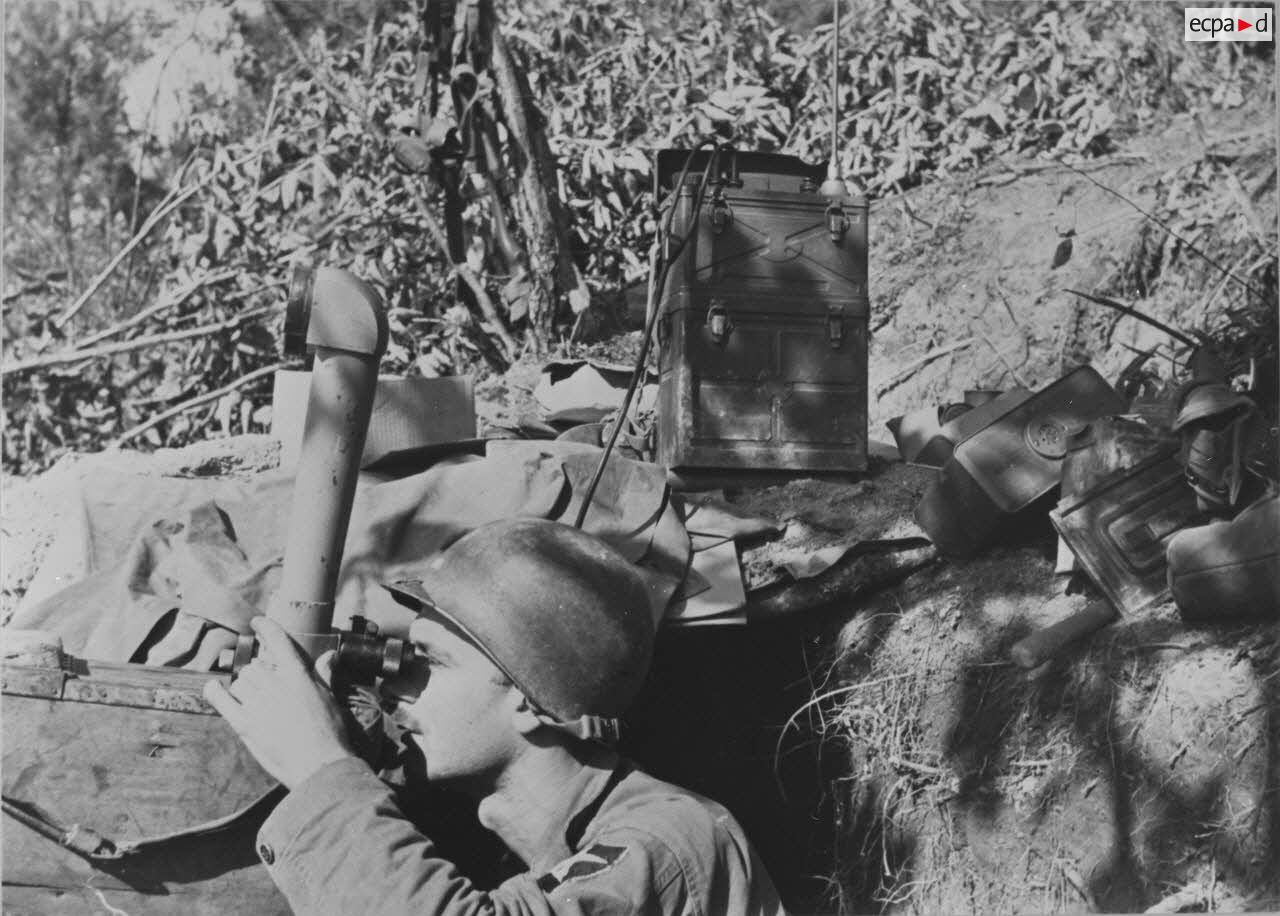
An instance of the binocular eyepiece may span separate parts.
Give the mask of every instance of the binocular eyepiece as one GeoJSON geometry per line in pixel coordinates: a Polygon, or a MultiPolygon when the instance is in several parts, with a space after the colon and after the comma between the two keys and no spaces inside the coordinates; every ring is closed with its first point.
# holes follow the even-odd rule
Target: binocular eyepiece
{"type": "MultiPolygon", "coordinates": [[[[335,679],[354,685],[372,685],[377,678],[389,679],[398,676],[414,658],[413,645],[399,638],[379,634],[377,625],[358,615],[352,617],[352,629],[338,631],[331,636],[331,647],[335,653],[333,670],[335,679]]],[[[241,634],[234,650],[226,650],[219,660],[219,670],[237,673],[258,654],[258,640],[251,634],[241,634]]]]}
{"type": "Polygon", "coordinates": [[[334,670],[352,684],[372,684],[377,677],[387,679],[398,676],[414,657],[414,650],[412,644],[396,637],[384,636],[378,633],[377,625],[358,615],[352,617],[352,629],[338,632],[334,670]]]}

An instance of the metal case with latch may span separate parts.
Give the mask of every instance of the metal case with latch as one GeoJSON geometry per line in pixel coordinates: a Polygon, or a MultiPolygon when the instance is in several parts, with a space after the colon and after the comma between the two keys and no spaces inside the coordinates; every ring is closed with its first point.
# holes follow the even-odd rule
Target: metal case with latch
{"type": "Polygon", "coordinates": [[[971,412],[987,424],[975,430],[976,422],[967,424],[966,432],[917,507],[916,520],[945,555],[964,557],[973,556],[990,541],[1002,519],[1014,515],[1038,500],[1061,482],[1065,455],[1089,442],[1091,421],[1123,412],[1126,403],[1095,370],[1083,365],[1029,397],[1016,389],[971,412]],[[990,415],[997,406],[1004,411],[996,417],[990,415]]]}
{"type": "Polygon", "coordinates": [[[1179,530],[1199,524],[1204,519],[1176,455],[1176,446],[1167,446],[1134,466],[1109,475],[1084,494],[1064,502],[1050,512],[1051,522],[1089,575],[1117,609],[1128,615],[1168,596],[1166,551],[1169,541],[1179,530]]]}
{"type": "MultiPolygon", "coordinates": [[[[857,471],[867,467],[867,203],[861,196],[829,201],[815,191],[823,170],[786,155],[723,152],[698,207],[697,199],[707,154],[694,155],[684,184],[673,197],[672,249],[685,239],[661,295],[658,329],[660,379],[657,460],[671,468],[788,471],[857,471]]],[[[658,154],[654,175],[660,190],[672,190],[688,153],[669,149],[658,154]]]]}

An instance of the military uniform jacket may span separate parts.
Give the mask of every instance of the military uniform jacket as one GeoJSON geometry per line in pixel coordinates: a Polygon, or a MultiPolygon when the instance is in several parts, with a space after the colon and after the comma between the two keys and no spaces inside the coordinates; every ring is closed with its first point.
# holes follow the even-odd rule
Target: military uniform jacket
{"type": "Polygon", "coordinates": [[[721,805],[646,775],[623,762],[587,786],[565,831],[560,861],[545,870],[517,875],[487,893],[473,886],[402,813],[390,788],[361,761],[350,759],[330,763],[287,795],[258,833],[258,853],[296,914],[427,916],[431,914],[669,914],[750,916],[785,913],[771,879],[734,818],[721,805]]]}

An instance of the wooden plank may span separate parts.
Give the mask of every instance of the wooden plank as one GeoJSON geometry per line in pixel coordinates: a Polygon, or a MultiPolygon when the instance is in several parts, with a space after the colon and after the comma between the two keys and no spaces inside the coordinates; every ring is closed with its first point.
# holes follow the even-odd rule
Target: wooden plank
{"type": "Polygon", "coordinates": [[[4,701],[3,784],[4,796],[63,830],[79,824],[119,844],[178,834],[116,860],[91,861],[7,815],[2,826],[4,913],[60,914],[104,912],[111,906],[132,914],[179,912],[212,916],[228,912],[288,913],[288,908],[253,851],[256,832],[276,800],[275,781],[260,768],[225,722],[203,703],[201,692],[209,674],[137,665],[99,663],[67,658],[62,668],[7,664],[3,670],[4,701]],[[214,822],[227,822],[206,834],[183,834],[214,822]]]}
{"type": "MultiPolygon", "coordinates": [[[[6,695],[4,714],[3,783],[5,796],[37,809],[61,826],[81,825],[117,842],[139,841],[188,829],[241,812],[277,784],[263,771],[221,717],[171,711],[6,695]]],[[[94,690],[92,677],[80,681],[94,690]]]]}
{"type": "Polygon", "coordinates": [[[5,915],[60,916],[67,914],[101,914],[114,907],[133,916],[180,913],[196,916],[220,916],[227,913],[247,913],[286,916],[290,909],[253,852],[254,837],[266,811],[254,812],[224,832],[166,842],[122,861],[98,867],[7,817],[3,824],[4,885],[1,891],[5,915]]]}
{"type": "MultiPolygon", "coordinates": [[[[56,914],[106,911],[108,904],[131,914],[164,913],[219,914],[228,912],[287,913],[289,909],[254,854],[254,836],[275,799],[258,802],[276,784],[254,761],[221,718],[177,711],[6,695],[5,701],[3,769],[4,793],[64,828],[78,823],[120,843],[174,833],[244,812],[225,826],[208,833],[175,837],[114,861],[92,862],[7,816],[3,831],[4,913],[56,914]]],[[[112,684],[89,675],[79,680],[90,691],[112,684]]],[[[126,671],[124,681],[145,688],[154,686],[126,671]]],[[[154,682],[172,684],[172,679],[160,675],[154,682]]]]}
{"type": "Polygon", "coordinates": [[[214,676],[207,673],[133,664],[109,663],[66,657],[64,665],[58,668],[6,663],[0,671],[0,687],[5,694],[30,697],[60,698],[79,702],[161,709],[209,715],[216,714],[202,696],[204,684],[214,676]]]}

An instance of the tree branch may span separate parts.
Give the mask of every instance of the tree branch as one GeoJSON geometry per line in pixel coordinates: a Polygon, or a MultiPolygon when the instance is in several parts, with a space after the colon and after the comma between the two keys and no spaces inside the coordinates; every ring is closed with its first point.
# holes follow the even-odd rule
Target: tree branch
{"type": "Polygon", "coordinates": [[[415,185],[414,194],[420,215],[437,246],[453,269],[473,293],[486,320],[493,326],[495,334],[503,344],[505,358],[510,362],[518,351],[518,345],[479,277],[464,263],[453,262],[450,255],[447,237],[443,228],[435,217],[420,187],[415,185]]]}
{"type": "Polygon", "coordinates": [[[1187,346],[1194,348],[1198,345],[1197,341],[1188,335],[1171,326],[1149,316],[1137,309],[1103,296],[1098,296],[1069,288],[1064,290],[1094,303],[1106,306],[1142,321],[1160,330],[1171,337],[1187,346]]]}
{"type": "Polygon", "coordinates": [[[162,297],[159,302],[120,323],[92,335],[75,345],[79,348],[87,347],[137,326],[160,312],[179,306],[202,288],[223,282],[235,276],[239,272],[231,268],[194,280],[189,284],[162,297]]]}
{"type": "Polygon", "coordinates": [[[976,341],[976,337],[969,337],[932,350],[907,365],[887,381],[877,386],[876,393],[877,397],[881,396],[904,382],[926,365],[941,357],[971,345],[976,341]]]}
{"type": "MultiPolygon", "coordinates": [[[[214,169],[209,169],[205,176],[186,188],[174,192],[169,200],[157,207],[126,245],[112,259],[108,264],[93,280],[88,287],[66,311],[52,322],[59,329],[80,311],[113,273],[133,249],[137,247],[164,218],[212,180],[215,176],[214,169]]],[[[234,168],[249,161],[269,145],[264,141],[247,154],[231,163],[234,168]]]]}
{"type": "Polygon", "coordinates": [[[862,597],[900,581],[912,573],[936,561],[938,555],[935,547],[922,537],[858,544],[831,567],[814,577],[792,582],[776,583],[751,592],[747,597],[746,614],[748,620],[761,620],[777,618],[828,606],[838,601],[846,608],[862,597]]]}
{"type": "Polygon", "coordinates": [[[188,410],[224,396],[232,391],[266,375],[273,373],[288,366],[288,362],[280,362],[248,373],[235,381],[223,387],[192,398],[170,409],[159,414],[127,431],[112,442],[108,448],[118,448],[126,442],[167,420],[188,410]]]}
{"type": "Polygon", "coordinates": [[[298,63],[310,70],[312,78],[336,103],[359,117],[368,133],[381,141],[386,141],[386,134],[365,115],[365,106],[352,99],[321,72],[325,68],[311,61],[303,48],[274,7],[268,4],[268,9],[279,25],[283,36],[290,47],[298,63]]]}
{"type": "Polygon", "coordinates": [[[559,277],[565,291],[571,293],[586,289],[566,251],[555,221],[557,201],[552,200],[549,188],[555,176],[543,173],[555,167],[543,159],[536,131],[529,118],[527,85],[511,57],[508,45],[494,19],[494,11],[490,3],[486,14],[491,49],[490,64],[502,103],[502,113],[509,132],[509,143],[519,155],[517,169],[525,219],[524,228],[528,243],[530,263],[537,293],[530,299],[530,326],[534,333],[530,337],[541,350],[548,344],[554,319],[555,279],[559,277]]]}
{"type": "Polygon", "coordinates": [[[1164,221],[1140,206],[1128,197],[1094,178],[1086,172],[1068,162],[1061,156],[1057,156],[1054,160],[1092,183],[1099,188],[1115,196],[1179,241],[1192,253],[1226,276],[1240,284],[1256,296],[1262,297],[1264,293],[1247,279],[1239,276],[1230,269],[1211,257],[1178,233],[1164,221]]]}
{"type": "Polygon", "coordinates": [[[202,180],[177,193],[171,200],[157,207],[130,240],[112,259],[108,264],[91,282],[88,287],[66,311],[54,320],[53,325],[59,329],[82,309],[131,252],[144,240],[162,219],[182,204],[202,187],[206,181],[202,180]]]}
{"type": "Polygon", "coordinates": [[[264,306],[223,321],[190,329],[142,337],[128,341],[87,349],[66,351],[19,361],[7,367],[4,371],[6,375],[92,359],[204,336],[235,327],[261,317],[273,310],[275,306],[264,306]]]}

